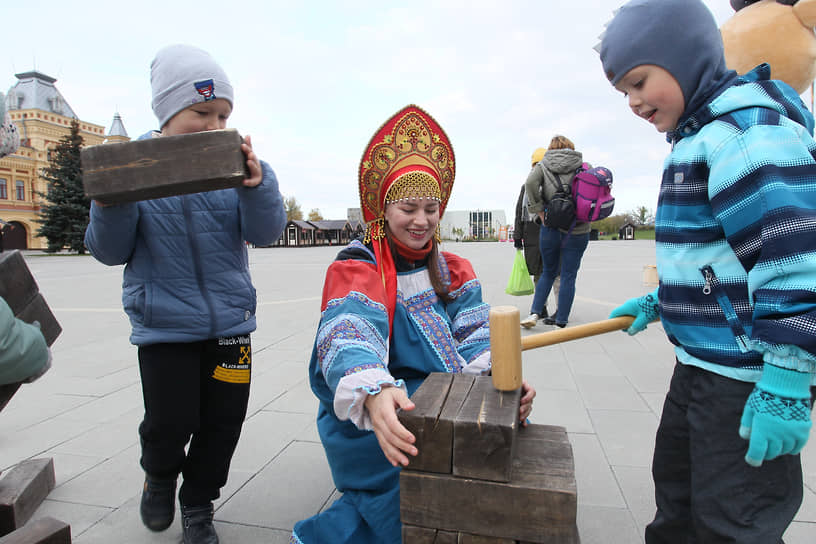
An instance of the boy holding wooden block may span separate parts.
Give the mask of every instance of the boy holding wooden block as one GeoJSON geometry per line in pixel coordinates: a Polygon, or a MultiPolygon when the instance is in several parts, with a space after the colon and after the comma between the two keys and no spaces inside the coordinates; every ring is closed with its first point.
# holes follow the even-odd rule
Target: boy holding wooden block
{"type": "MultiPolygon", "coordinates": [[[[268,246],[279,237],[287,220],[274,171],[254,155],[248,135],[242,145],[248,174],[240,187],[106,206],[94,201],[85,241],[92,254],[107,266],[124,264],[123,303],[132,325],[131,343],[137,344],[145,407],[144,419],[139,427],[142,449],[141,464],[146,473],[141,505],[142,522],[153,531],[165,530],[174,521],[176,477],[184,475],[179,494],[185,544],[218,544],[212,521],[213,505],[227,479],[230,462],[239,437],[248,402],[251,371],[250,333],[255,330],[256,293],[250,278],[246,242],[268,246]]],[[[233,107],[233,91],[225,73],[207,52],[187,45],[173,45],[159,51],[151,66],[152,105],[162,131],[149,133],[142,138],[159,138],[224,129],[233,107]]],[[[177,159],[181,165],[192,157],[180,154],[177,159]]]]}

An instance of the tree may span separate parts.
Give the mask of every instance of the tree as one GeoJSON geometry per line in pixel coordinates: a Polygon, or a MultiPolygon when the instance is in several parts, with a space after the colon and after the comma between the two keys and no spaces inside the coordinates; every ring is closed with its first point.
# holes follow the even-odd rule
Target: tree
{"type": "Polygon", "coordinates": [[[628,213],[632,218],[634,223],[639,226],[644,226],[653,223],[654,217],[651,211],[648,207],[644,206],[639,206],[634,210],[628,213]]]}
{"type": "Polygon", "coordinates": [[[70,134],[63,137],[54,149],[48,166],[42,169],[41,175],[48,183],[46,192],[36,193],[47,202],[40,204],[39,218],[34,220],[41,225],[37,231],[38,236],[46,237],[47,242],[46,252],[52,253],[59,251],[66,247],[81,254],[85,254],[84,236],[89,220],[90,200],[85,196],[80,161],[80,150],[83,144],[83,140],[79,133],[79,123],[75,117],[71,123],[70,134]]]}
{"type": "Polygon", "coordinates": [[[592,223],[592,228],[599,230],[599,231],[611,234],[616,234],[619,230],[629,219],[628,214],[616,214],[608,217],[602,220],[598,221],[592,223]]]}
{"type": "Polygon", "coordinates": [[[291,196],[284,199],[284,205],[286,213],[287,220],[303,220],[303,213],[301,209],[300,205],[295,197],[291,196]]]}
{"type": "Polygon", "coordinates": [[[308,220],[311,221],[319,221],[324,219],[320,212],[320,210],[316,208],[315,208],[311,210],[310,211],[308,215],[308,220]]]}

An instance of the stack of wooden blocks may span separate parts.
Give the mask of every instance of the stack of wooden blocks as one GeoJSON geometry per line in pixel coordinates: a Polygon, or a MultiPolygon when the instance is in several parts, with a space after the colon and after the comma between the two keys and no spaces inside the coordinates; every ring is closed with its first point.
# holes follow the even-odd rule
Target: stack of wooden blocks
{"type": "MultiPolygon", "coordinates": [[[[53,458],[25,459],[0,475],[0,544],[71,544],[70,525],[48,516],[28,523],[36,510],[55,485],[53,458]]],[[[17,318],[28,323],[38,322],[48,345],[52,345],[62,330],[42,295],[20,252],[13,251],[0,254],[0,294],[17,318]]],[[[2,410],[20,387],[20,383],[0,385],[0,410],[2,410]]],[[[13,437],[3,437],[4,440],[13,440],[13,437]]]]}
{"type": "Polygon", "coordinates": [[[531,424],[519,429],[518,416],[521,391],[501,391],[494,389],[491,377],[476,377],[462,374],[432,373],[411,397],[416,406],[414,410],[400,412],[400,422],[415,435],[418,453],[402,471],[400,478],[400,506],[403,544],[578,544],[579,539],[576,525],[577,497],[572,451],[564,427],[531,424]]]}

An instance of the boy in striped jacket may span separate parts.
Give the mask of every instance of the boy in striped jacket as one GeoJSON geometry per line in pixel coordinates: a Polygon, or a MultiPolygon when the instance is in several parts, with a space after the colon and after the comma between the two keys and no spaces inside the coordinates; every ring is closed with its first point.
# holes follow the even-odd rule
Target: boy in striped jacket
{"type": "Polygon", "coordinates": [[[816,147],[813,137],[814,120],[795,91],[783,82],[770,79],[770,68],[766,63],[741,76],[726,68],[721,37],[711,13],[700,0],[633,0],[624,5],[608,25],[599,47],[603,68],[613,87],[627,96],[631,110],[666,135],[672,149],[664,164],[655,228],[659,288],[650,294],[629,300],[610,314],[636,316],[628,334],[635,334],[659,316],[668,338],[675,346],[677,360],[657,433],[653,462],[657,514],[646,530],[645,543],[703,542],[778,543],[802,503],[803,488],[800,452],[808,439],[816,378],[816,147]]]}

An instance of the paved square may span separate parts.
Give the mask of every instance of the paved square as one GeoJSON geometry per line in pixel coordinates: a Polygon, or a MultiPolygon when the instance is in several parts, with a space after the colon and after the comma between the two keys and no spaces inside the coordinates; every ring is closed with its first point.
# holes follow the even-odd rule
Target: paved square
{"type": "MultiPolygon", "coordinates": [[[[106,267],[88,256],[48,256],[27,251],[26,261],[65,332],[53,346],[54,367],[35,384],[23,386],[0,414],[0,470],[27,458],[54,457],[57,485],[33,517],[52,516],[69,523],[76,544],[107,544],[178,543],[182,539],[179,520],[164,533],[150,533],[141,523],[137,509],[143,480],[137,430],[143,410],[135,347],[128,342],[130,326],[121,306],[122,267],[106,267]]],[[[293,523],[322,509],[336,495],[315,426],[316,402],[308,386],[307,367],[317,325],[324,273],[339,247],[250,249],[251,272],[258,292],[258,329],[253,335],[253,376],[249,410],[227,484],[216,504],[216,524],[222,543],[286,544],[293,523]]],[[[634,544],[643,542],[642,530],[653,514],[654,504],[650,465],[655,431],[674,361],[672,350],[659,324],[634,337],[614,333],[524,352],[524,377],[538,389],[532,421],[565,426],[574,450],[579,503],[578,516],[582,544],[634,544]]],[[[579,272],[570,325],[605,319],[610,310],[629,298],[652,290],[642,284],[644,265],[655,264],[653,241],[602,241],[590,243],[579,272]]],[[[510,243],[445,243],[443,248],[469,258],[483,283],[485,300],[492,305],[516,305],[526,317],[532,297],[512,297],[503,293],[515,253],[510,243]]],[[[806,498],[786,537],[787,544],[812,544],[816,530],[816,440],[811,440],[803,452],[806,498]]],[[[541,325],[521,334],[534,334],[551,328],[541,325]]]]}

